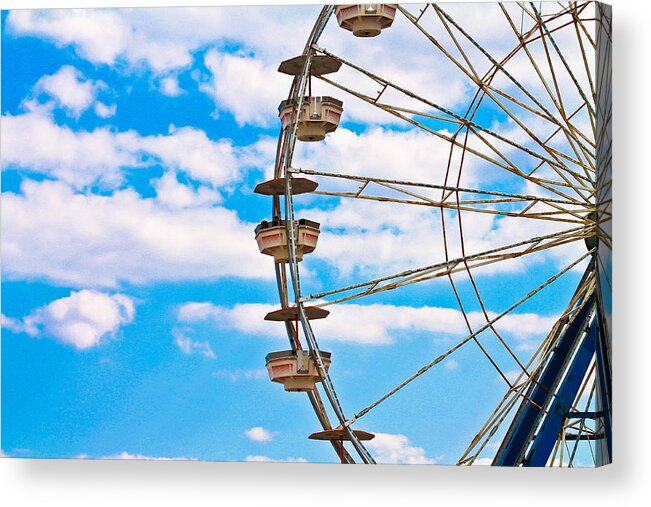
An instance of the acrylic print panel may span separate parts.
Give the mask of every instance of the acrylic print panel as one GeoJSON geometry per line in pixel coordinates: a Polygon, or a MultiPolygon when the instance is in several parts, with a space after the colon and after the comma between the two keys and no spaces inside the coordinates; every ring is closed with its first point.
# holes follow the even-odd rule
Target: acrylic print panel
{"type": "Polygon", "coordinates": [[[202,8],[13,10],[2,12],[2,453],[12,458],[114,458],[591,467],[611,462],[611,250],[610,7],[595,2],[515,3],[511,2],[202,8]]]}

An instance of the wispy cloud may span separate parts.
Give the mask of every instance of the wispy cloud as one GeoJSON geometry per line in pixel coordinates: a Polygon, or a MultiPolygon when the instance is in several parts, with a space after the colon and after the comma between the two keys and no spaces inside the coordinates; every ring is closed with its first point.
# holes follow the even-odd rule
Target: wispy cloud
{"type": "Polygon", "coordinates": [[[248,439],[254,442],[265,443],[271,442],[278,433],[266,429],[260,426],[257,426],[245,431],[245,434],[248,439]]]}
{"type": "Polygon", "coordinates": [[[257,368],[253,369],[232,369],[234,370],[227,369],[214,371],[211,375],[216,378],[223,378],[228,380],[233,383],[236,383],[242,380],[260,380],[268,378],[268,374],[265,368],[257,368]]]}
{"type": "Polygon", "coordinates": [[[276,462],[281,463],[279,462],[286,463],[304,463],[309,462],[305,458],[299,457],[298,458],[290,457],[282,459],[277,459],[262,455],[249,455],[244,458],[244,461],[249,462],[276,462]]]}
{"type": "Polygon", "coordinates": [[[174,342],[183,354],[188,355],[198,354],[208,359],[216,359],[216,355],[211,346],[208,342],[201,342],[193,340],[184,334],[181,330],[173,329],[174,342]]]}
{"type": "MultiPolygon", "coordinates": [[[[148,456],[140,454],[132,454],[126,451],[122,451],[122,452],[112,455],[102,457],[97,459],[129,460],[138,460],[161,461],[193,461],[197,458],[177,457],[156,457],[148,456]]],[[[85,454],[83,457],[86,458],[85,454]]]]}
{"type": "Polygon", "coordinates": [[[427,457],[424,449],[413,445],[405,435],[398,434],[376,433],[374,438],[366,444],[375,457],[378,463],[393,464],[434,464],[436,461],[432,458],[427,457]]]}
{"type": "MultiPolygon", "coordinates": [[[[320,339],[347,341],[372,345],[384,345],[394,343],[398,334],[406,332],[415,333],[425,333],[434,338],[466,335],[468,331],[461,312],[456,309],[424,306],[417,307],[380,304],[362,305],[356,304],[339,304],[331,309],[331,313],[326,319],[315,321],[312,324],[320,339]],[[355,322],[356,326],[351,326],[349,322],[355,322]]],[[[190,302],[180,306],[177,311],[179,321],[188,324],[206,321],[212,322],[216,325],[230,327],[246,334],[283,337],[285,332],[281,325],[274,326],[264,320],[264,315],[277,308],[273,305],[255,304],[239,304],[229,308],[205,302],[190,302]]],[[[555,316],[541,316],[532,313],[509,314],[496,323],[497,328],[503,330],[521,341],[545,334],[556,320],[555,316]]],[[[481,312],[470,312],[469,317],[476,330],[486,322],[481,312]]],[[[488,317],[495,317],[495,313],[491,312],[488,317]]]]}

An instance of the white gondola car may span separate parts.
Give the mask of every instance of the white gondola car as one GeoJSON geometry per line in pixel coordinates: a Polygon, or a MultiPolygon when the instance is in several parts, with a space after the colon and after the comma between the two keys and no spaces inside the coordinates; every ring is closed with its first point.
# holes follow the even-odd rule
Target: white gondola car
{"type": "Polygon", "coordinates": [[[391,26],[395,18],[396,8],[395,4],[359,4],[355,5],[343,5],[337,6],[335,12],[339,25],[346,30],[352,31],[354,36],[361,37],[374,37],[380,34],[382,30],[391,26]]]}
{"type": "MultiPolygon", "coordinates": [[[[315,360],[310,352],[305,350],[294,351],[286,350],[285,351],[273,352],[266,356],[266,365],[270,379],[274,382],[282,383],[286,391],[295,392],[303,392],[310,391],[315,389],[315,383],[320,381],[320,377],[318,371],[315,360]]],[[[323,365],[326,371],[328,370],[331,362],[331,353],[322,351],[321,356],[323,360],[323,365]]]]}
{"type": "MultiPolygon", "coordinates": [[[[281,263],[289,262],[287,242],[287,233],[284,220],[268,222],[266,221],[261,222],[255,229],[256,239],[259,249],[262,254],[273,256],[275,261],[281,263]]],[[[305,254],[311,253],[315,250],[320,232],[320,224],[306,219],[300,219],[296,226],[296,260],[300,262],[305,254]]]]}
{"type": "MultiPolygon", "coordinates": [[[[343,102],[328,96],[322,97],[305,97],[302,105],[302,109],[298,117],[298,140],[305,142],[314,142],[323,140],[327,134],[335,131],[339,124],[343,109],[343,102]]],[[[279,107],[279,116],[283,130],[284,129],[291,127],[292,115],[296,105],[293,101],[282,101],[279,107]]]]}

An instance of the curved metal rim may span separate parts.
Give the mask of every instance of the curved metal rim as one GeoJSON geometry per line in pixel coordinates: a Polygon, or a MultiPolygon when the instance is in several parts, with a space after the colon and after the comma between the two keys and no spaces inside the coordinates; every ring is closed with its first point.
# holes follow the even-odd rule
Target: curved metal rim
{"type": "MultiPolygon", "coordinates": [[[[291,130],[283,130],[278,140],[274,178],[285,178],[285,214],[289,259],[289,271],[299,317],[308,346],[314,355],[322,386],[339,422],[340,427],[344,429],[349,439],[363,462],[372,464],[376,461],[350,428],[329,375],[323,364],[323,357],[310,323],[305,314],[304,304],[301,300],[300,277],[296,253],[296,242],[295,229],[291,226],[294,222],[292,184],[292,175],[286,169],[290,166],[297,137],[298,122],[293,117],[290,125],[294,125],[291,130]]],[[[312,46],[316,43],[335,10],[334,4],[323,8],[306,43],[303,53],[306,58],[301,74],[294,78],[287,100],[294,101],[297,105],[293,112],[301,111],[309,78],[311,61],[313,54],[312,46]]],[[[276,278],[282,307],[287,307],[289,302],[286,268],[276,263],[276,278]]],[[[328,430],[332,427],[317,390],[308,393],[313,408],[324,429],[328,430]]],[[[288,322],[285,327],[290,342],[295,349],[297,342],[297,330],[288,322]]],[[[272,211],[274,218],[281,218],[280,197],[274,196],[272,211]]],[[[354,463],[353,458],[346,452],[343,459],[349,463],[354,463]]],[[[342,451],[333,444],[333,448],[338,452],[342,451]]]]}

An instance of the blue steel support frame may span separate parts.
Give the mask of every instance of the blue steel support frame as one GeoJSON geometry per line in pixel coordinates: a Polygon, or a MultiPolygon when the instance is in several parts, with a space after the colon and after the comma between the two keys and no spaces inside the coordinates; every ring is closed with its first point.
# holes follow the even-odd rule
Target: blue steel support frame
{"type": "MultiPolygon", "coordinates": [[[[556,389],[563,379],[563,375],[567,370],[568,376],[572,375],[573,369],[569,364],[578,345],[582,342],[595,309],[595,295],[592,294],[559,338],[550,358],[527,397],[520,406],[503,442],[498,451],[493,461],[493,466],[517,466],[524,463],[524,456],[534,437],[534,432],[546,414],[540,407],[546,408],[550,405],[556,389]]],[[[580,376],[577,370],[576,377],[580,376]]]]}
{"type": "Polygon", "coordinates": [[[544,420],[533,440],[531,447],[523,463],[524,466],[545,466],[566,420],[593,358],[595,352],[598,324],[595,319],[583,339],[570,366],[569,370],[551,403],[544,420]]]}
{"type": "Polygon", "coordinates": [[[604,327],[605,318],[603,314],[602,306],[598,301],[596,325],[597,323],[596,351],[597,385],[597,403],[600,416],[598,420],[603,428],[604,438],[598,441],[600,460],[600,464],[606,464],[612,462],[612,432],[611,425],[612,403],[612,391],[610,350],[606,333],[604,327]]]}

